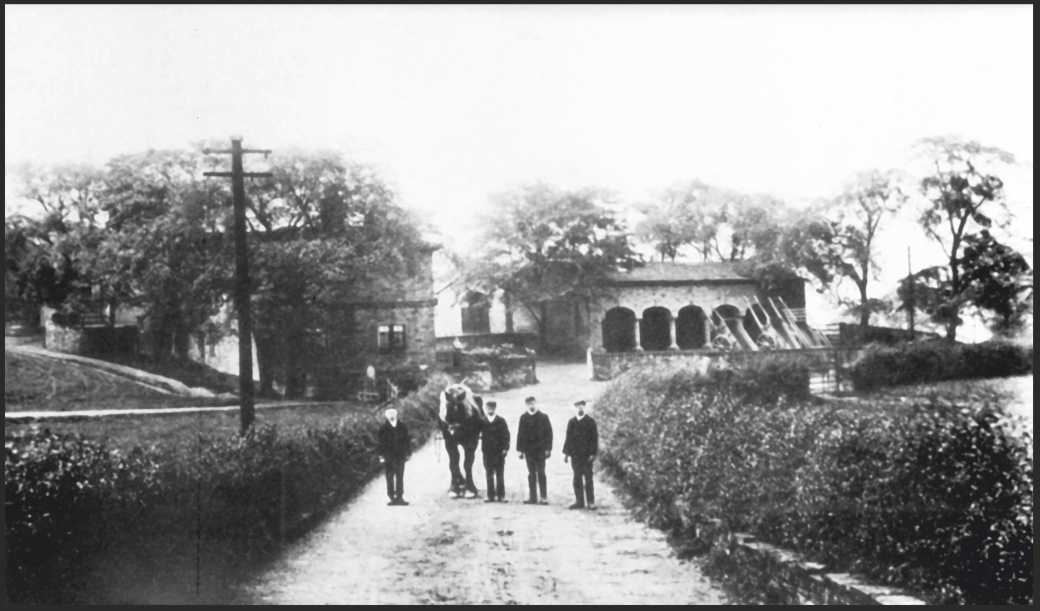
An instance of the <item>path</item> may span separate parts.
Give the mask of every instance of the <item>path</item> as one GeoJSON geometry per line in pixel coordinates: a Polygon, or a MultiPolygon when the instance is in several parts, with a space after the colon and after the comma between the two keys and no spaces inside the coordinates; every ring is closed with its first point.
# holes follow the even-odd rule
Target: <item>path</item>
{"type": "MultiPolygon", "coordinates": [[[[86,418],[117,417],[122,416],[145,415],[182,414],[188,413],[222,411],[238,411],[240,408],[238,404],[223,406],[189,406],[169,408],[129,409],[105,409],[54,411],[31,410],[4,413],[5,421],[14,422],[44,420],[64,420],[86,418]]],[[[332,405],[340,402],[326,401],[265,401],[254,403],[254,409],[259,410],[274,408],[303,407],[322,405],[332,405]]]]}
{"type": "MultiPolygon", "coordinates": [[[[513,450],[506,465],[507,504],[449,498],[447,458],[442,443],[430,442],[415,453],[405,472],[405,496],[412,504],[407,507],[386,507],[385,481],[379,476],[337,514],[291,546],[260,575],[242,588],[242,602],[263,604],[492,603],[603,603],[642,604],[663,603],[722,604],[729,602],[723,591],[703,575],[697,562],[676,559],[663,534],[633,520],[605,480],[596,474],[597,511],[572,511],[571,471],[559,452],[572,403],[579,398],[593,399],[605,384],[588,380],[585,364],[538,364],[539,384],[484,396],[498,401],[500,414],[508,420],[513,440],[525,395],[536,395],[542,409],[550,415],[554,430],[554,451],[547,464],[550,506],[526,505],[526,469],[513,450]]],[[[483,493],[483,471],[478,454],[474,477],[483,493]]]]}

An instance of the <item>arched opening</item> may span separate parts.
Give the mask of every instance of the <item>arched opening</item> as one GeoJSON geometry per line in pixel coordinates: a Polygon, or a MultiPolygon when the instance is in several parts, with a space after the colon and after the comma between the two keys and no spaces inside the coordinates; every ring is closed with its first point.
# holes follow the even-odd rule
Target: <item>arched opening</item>
{"type": "Polygon", "coordinates": [[[640,334],[641,344],[644,349],[652,351],[667,350],[670,344],[670,312],[667,308],[655,306],[644,310],[640,326],[640,334]]]}
{"type": "Polygon", "coordinates": [[[748,348],[742,340],[742,316],[739,308],[730,304],[724,304],[715,308],[712,313],[711,320],[712,331],[711,336],[713,345],[719,348],[729,350],[739,350],[748,348]]]}
{"type": "Polygon", "coordinates": [[[676,320],[676,341],[680,349],[696,349],[703,348],[707,342],[705,322],[707,317],[703,309],[698,306],[691,305],[680,308],[676,320]]]}
{"type": "Polygon", "coordinates": [[[606,312],[601,325],[604,349],[608,352],[620,352],[633,350],[635,346],[635,340],[634,329],[636,317],[632,310],[622,307],[615,307],[606,312]]]}
{"type": "Polygon", "coordinates": [[[490,304],[487,295],[477,291],[468,291],[461,301],[461,324],[463,334],[485,334],[490,332],[489,315],[490,304]]]}

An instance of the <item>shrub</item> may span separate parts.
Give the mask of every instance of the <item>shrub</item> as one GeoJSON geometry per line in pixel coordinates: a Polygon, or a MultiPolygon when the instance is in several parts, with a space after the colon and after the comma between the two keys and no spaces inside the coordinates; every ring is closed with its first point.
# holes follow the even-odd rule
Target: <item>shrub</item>
{"type": "Polygon", "coordinates": [[[870,390],[885,386],[955,379],[966,379],[1027,374],[1032,371],[1033,363],[1032,348],[999,341],[989,341],[976,344],[960,344],[937,340],[904,344],[893,347],[870,345],[851,368],[851,377],[856,390],[870,390]]]}
{"type": "Polygon", "coordinates": [[[617,379],[598,402],[605,464],[640,503],[639,511],[651,524],[688,535],[706,518],[722,518],[728,528],[752,533],[766,541],[798,550],[838,570],[858,570],[884,582],[911,588],[939,603],[1029,603],[1032,591],[1032,463],[1024,441],[1005,430],[994,416],[1000,403],[967,406],[937,399],[862,408],[820,401],[779,398],[775,404],[749,399],[754,384],[731,374],[696,375],[676,368],[658,367],[633,371],[617,379]]]}
{"type": "MultiPolygon", "coordinates": [[[[12,601],[53,603],[74,600],[78,591],[91,588],[85,566],[100,564],[96,557],[126,564],[144,559],[150,563],[144,573],[149,579],[162,579],[178,549],[193,553],[200,541],[226,559],[249,563],[263,558],[355,492],[377,469],[376,432],[381,421],[376,415],[351,414],[329,429],[309,429],[283,436],[276,427],[262,426],[243,437],[201,437],[193,444],[168,443],[136,449],[127,456],[80,436],[36,430],[6,439],[5,484],[8,589],[12,601]]],[[[416,446],[427,439],[436,421],[437,394],[451,379],[434,373],[425,387],[397,403],[402,419],[409,423],[416,446]]],[[[135,578],[147,581],[137,570],[135,578]]]]}

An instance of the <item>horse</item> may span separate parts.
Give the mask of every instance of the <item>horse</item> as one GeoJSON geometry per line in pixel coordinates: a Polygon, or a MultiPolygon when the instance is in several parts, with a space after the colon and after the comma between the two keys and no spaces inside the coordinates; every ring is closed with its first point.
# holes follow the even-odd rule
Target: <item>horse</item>
{"type": "Polygon", "coordinates": [[[449,386],[441,393],[438,424],[448,453],[451,478],[450,494],[455,498],[459,498],[465,492],[469,492],[469,498],[476,498],[479,494],[472,477],[472,469],[479,439],[482,421],[485,417],[482,398],[476,395],[465,385],[457,383],[449,386]],[[462,445],[464,453],[464,476],[459,464],[460,455],[458,446],[462,445]]]}

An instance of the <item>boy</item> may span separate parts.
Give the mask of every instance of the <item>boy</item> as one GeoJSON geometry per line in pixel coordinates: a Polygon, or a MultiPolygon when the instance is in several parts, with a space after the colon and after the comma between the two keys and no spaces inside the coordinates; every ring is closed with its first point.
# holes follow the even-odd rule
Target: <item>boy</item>
{"type": "Polygon", "coordinates": [[[535,398],[532,396],[525,399],[527,410],[521,417],[519,421],[516,446],[521,460],[526,460],[528,471],[529,497],[523,504],[548,504],[547,497],[547,484],[545,470],[545,461],[550,456],[552,444],[552,427],[548,416],[538,410],[535,398]],[[536,482],[541,501],[536,495],[536,482]]]}
{"type": "Polygon", "coordinates": [[[408,430],[404,422],[398,420],[398,411],[393,407],[386,409],[384,413],[386,420],[378,431],[378,451],[380,455],[380,462],[384,463],[388,497],[391,499],[388,505],[395,506],[409,505],[403,498],[403,478],[405,462],[411,457],[411,442],[408,430]]]}
{"type": "Polygon", "coordinates": [[[578,509],[586,507],[590,509],[595,509],[593,478],[592,469],[593,461],[598,450],[598,430],[595,422],[585,409],[586,405],[585,401],[578,401],[574,405],[578,413],[568,423],[563,451],[565,463],[570,459],[573,471],[573,485],[576,501],[568,509],[578,509]]]}
{"type": "Polygon", "coordinates": [[[497,403],[489,400],[484,406],[487,417],[483,424],[481,432],[482,442],[483,462],[486,475],[487,491],[486,503],[495,502],[507,502],[504,496],[504,465],[510,442],[510,434],[507,423],[503,418],[496,416],[497,403]]]}

